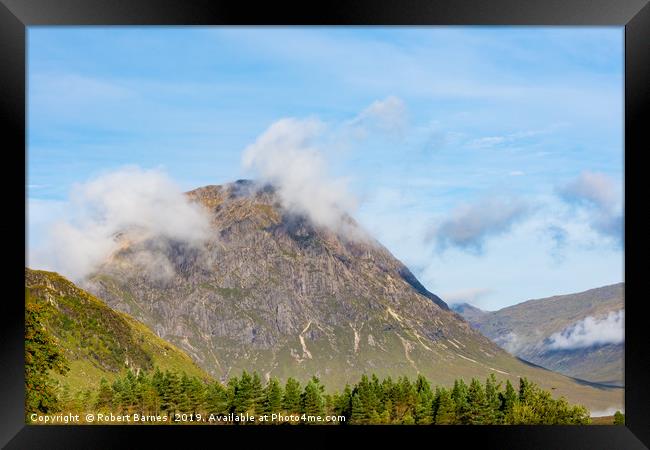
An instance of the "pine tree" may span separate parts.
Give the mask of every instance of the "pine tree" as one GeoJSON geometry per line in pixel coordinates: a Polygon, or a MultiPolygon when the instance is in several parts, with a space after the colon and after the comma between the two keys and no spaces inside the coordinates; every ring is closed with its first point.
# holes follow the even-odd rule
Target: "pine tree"
{"type": "Polygon", "coordinates": [[[417,393],[414,418],[417,424],[423,424],[425,425],[433,423],[433,401],[434,397],[429,382],[423,375],[419,374],[415,383],[415,388],[417,393]]]}
{"type": "Polygon", "coordinates": [[[282,408],[282,397],[283,395],[282,388],[278,379],[273,377],[268,380],[267,385],[264,390],[263,412],[270,415],[274,413],[279,413],[282,408]]]}
{"type": "Polygon", "coordinates": [[[370,379],[370,388],[372,392],[373,402],[374,400],[373,409],[379,413],[383,412],[383,389],[381,384],[377,376],[373,373],[370,379]]]}
{"type": "Polygon", "coordinates": [[[149,380],[147,383],[142,386],[142,400],[143,410],[146,414],[151,415],[158,415],[160,412],[160,398],[157,390],[151,383],[149,380]]]}
{"type": "Polygon", "coordinates": [[[479,380],[473,378],[468,389],[468,409],[467,413],[462,420],[466,423],[473,425],[481,425],[486,423],[487,415],[487,401],[483,387],[479,380]]]}
{"type": "Polygon", "coordinates": [[[209,385],[206,395],[206,406],[208,414],[225,415],[229,413],[229,405],[228,396],[226,390],[220,382],[216,381],[209,385]]]}
{"type": "Polygon", "coordinates": [[[500,411],[501,411],[502,422],[506,424],[513,424],[513,418],[512,416],[514,405],[519,402],[517,394],[509,380],[507,380],[506,385],[505,392],[499,394],[501,403],[500,411]]]}
{"type": "Polygon", "coordinates": [[[400,423],[404,416],[408,413],[412,416],[413,409],[415,405],[415,391],[413,386],[408,378],[402,375],[397,381],[392,390],[390,398],[393,403],[393,418],[400,423]]]}
{"type": "Polygon", "coordinates": [[[205,403],[206,390],[204,384],[197,377],[193,377],[190,379],[188,397],[190,409],[189,411],[195,414],[204,409],[205,403]]]}
{"type": "Polygon", "coordinates": [[[525,378],[520,378],[519,389],[519,401],[523,403],[528,403],[532,402],[535,392],[534,385],[525,378]]]}
{"type": "Polygon", "coordinates": [[[404,416],[401,423],[404,425],[414,425],[415,423],[415,421],[410,412],[407,412],[404,416]]]}
{"type": "Polygon", "coordinates": [[[486,381],[485,388],[485,392],[487,404],[486,417],[486,424],[497,424],[501,423],[501,413],[500,409],[501,403],[499,396],[500,383],[498,383],[494,374],[490,374],[486,381]]]}
{"type": "Polygon", "coordinates": [[[459,424],[468,424],[467,417],[469,411],[468,396],[468,388],[462,379],[458,380],[455,380],[451,395],[452,398],[456,407],[456,419],[459,424]]]}
{"type": "Polygon", "coordinates": [[[124,406],[128,413],[134,412],[139,406],[142,395],[136,375],[134,374],[132,370],[129,370],[126,375],[124,380],[123,387],[124,387],[123,392],[122,401],[123,399],[124,406]]]}
{"type": "Polygon", "coordinates": [[[353,391],[351,399],[351,406],[350,423],[357,424],[362,424],[367,422],[368,414],[362,401],[358,393],[353,391]]]}
{"type": "Polygon", "coordinates": [[[99,411],[106,411],[110,410],[113,402],[113,392],[107,380],[102,377],[101,379],[96,402],[95,405],[95,409],[99,411]]]}
{"type": "Polygon", "coordinates": [[[352,390],[347,383],[342,393],[335,399],[334,412],[337,415],[342,415],[346,417],[345,424],[350,420],[352,411],[352,390]]]}
{"type": "Polygon", "coordinates": [[[229,379],[226,388],[226,393],[228,408],[228,413],[235,413],[236,407],[235,400],[237,391],[239,388],[239,380],[236,376],[229,379]]]}
{"type": "Polygon", "coordinates": [[[382,415],[382,423],[388,424],[392,423],[393,418],[394,408],[392,402],[390,398],[388,398],[384,400],[384,405],[382,415]]]}
{"type": "Polygon", "coordinates": [[[187,374],[183,372],[180,378],[180,394],[178,398],[178,409],[181,414],[187,414],[191,412],[190,394],[191,390],[191,381],[187,374]]]}
{"type": "Polygon", "coordinates": [[[332,395],[332,394],[327,393],[329,394],[323,394],[324,408],[324,414],[329,415],[333,415],[334,413],[334,407],[337,396],[337,394],[332,395]]]}
{"type": "Polygon", "coordinates": [[[254,372],[252,377],[251,384],[251,406],[254,413],[258,415],[263,414],[264,404],[263,406],[264,398],[264,391],[259,374],[256,372],[254,372]]]}
{"type": "Polygon", "coordinates": [[[162,384],[163,388],[163,392],[161,404],[161,409],[167,413],[168,417],[172,417],[177,412],[181,391],[181,384],[178,375],[174,372],[166,371],[164,375],[162,384]]]}
{"type": "MultiPolygon", "coordinates": [[[[372,386],[373,384],[364,373],[356,387],[356,391],[362,404],[365,415],[364,419],[369,419],[372,412],[377,410],[379,405],[379,400],[376,395],[377,388],[372,386]]],[[[376,375],[372,377],[376,380],[376,375]]]]}
{"type": "Polygon", "coordinates": [[[47,413],[59,411],[56,393],[56,386],[54,380],[48,375],[52,371],[64,376],[69,370],[68,361],[54,340],[46,330],[44,324],[48,315],[46,306],[30,302],[28,297],[25,306],[25,364],[24,368],[25,380],[25,410],[27,419],[31,413],[47,413]]]}
{"type": "Polygon", "coordinates": [[[295,378],[289,377],[286,382],[284,395],[283,400],[283,407],[285,411],[290,414],[294,413],[298,413],[300,410],[300,401],[301,391],[300,384],[295,378]]]}
{"type": "Polygon", "coordinates": [[[243,414],[249,412],[254,404],[253,403],[253,377],[244,369],[238,383],[235,387],[234,397],[233,401],[234,411],[237,414],[243,414]]]}
{"type": "Polygon", "coordinates": [[[382,380],[381,387],[381,409],[383,412],[388,411],[391,418],[394,414],[394,403],[393,390],[394,384],[390,376],[382,380]]]}
{"type": "Polygon", "coordinates": [[[159,367],[156,367],[152,375],[151,379],[151,383],[153,387],[157,390],[158,394],[162,397],[162,388],[164,375],[161,371],[159,367]]]}
{"type": "Polygon", "coordinates": [[[322,396],[322,391],[318,382],[318,379],[312,378],[307,384],[301,396],[301,412],[311,416],[321,416],[323,413],[324,402],[322,396]]]}
{"type": "Polygon", "coordinates": [[[456,417],[456,405],[450,393],[447,389],[441,388],[438,392],[436,400],[436,407],[434,419],[434,423],[438,425],[449,425],[458,423],[456,417]]]}

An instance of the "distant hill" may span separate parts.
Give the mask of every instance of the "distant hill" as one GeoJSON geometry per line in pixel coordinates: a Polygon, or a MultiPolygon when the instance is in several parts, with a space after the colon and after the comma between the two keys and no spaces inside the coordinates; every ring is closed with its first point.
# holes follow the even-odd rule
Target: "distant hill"
{"type": "Polygon", "coordinates": [[[458,313],[474,327],[476,328],[480,323],[482,319],[489,312],[487,312],[467,303],[462,303],[458,304],[454,304],[452,307],[452,310],[458,313]]]}
{"type": "Polygon", "coordinates": [[[56,273],[25,268],[25,285],[26,303],[31,302],[50,305],[48,319],[45,328],[55,339],[62,348],[70,364],[70,371],[65,376],[55,375],[63,386],[67,384],[71,393],[97,387],[102,377],[110,381],[128,369],[139,370],[148,370],[156,366],[164,370],[177,370],[206,379],[210,377],[201,369],[184,353],[173,345],[161,339],[143,324],[124,313],[113,310],[100,300],[56,273]]]}
{"type": "Polygon", "coordinates": [[[516,356],[551,370],[588,381],[622,386],[624,382],[623,371],[624,343],[605,335],[600,343],[596,338],[599,334],[609,335],[613,333],[612,327],[622,326],[622,316],[624,292],[624,284],[620,283],[573,294],[556,296],[528,301],[493,312],[486,312],[467,304],[456,305],[452,308],[464,317],[473,327],[516,356]]]}

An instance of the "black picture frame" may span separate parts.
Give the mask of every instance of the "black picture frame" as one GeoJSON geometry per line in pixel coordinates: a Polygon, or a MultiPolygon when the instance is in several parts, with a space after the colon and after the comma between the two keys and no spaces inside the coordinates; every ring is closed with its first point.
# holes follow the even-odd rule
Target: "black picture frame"
{"type": "MultiPolygon", "coordinates": [[[[217,0],[0,0],[0,113],[3,129],[3,208],[5,219],[0,221],[4,245],[11,257],[3,273],[5,291],[0,318],[2,322],[0,403],[3,419],[0,423],[0,443],[7,448],[94,448],[135,447],[135,439],[160,440],[185,446],[202,442],[222,443],[225,437],[271,439],[287,427],[227,427],[32,426],[24,424],[24,350],[23,343],[24,307],[21,280],[24,276],[25,248],[19,241],[19,235],[25,237],[25,217],[19,210],[26,207],[17,185],[25,179],[26,157],[26,27],[41,25],[580,25],[625,26],[625,193],[633,199],[634,190],[642,186],[642,165],[633,163],[648,150],[646,134],[650,104],[650,6],[647,0],[489,0],[408,0],[396,1],[384,0],[328,1],[292,3],[217,0]]],[[[381,439],[395,437],[406,445],[442,445],[442,439],[463,443],[467,439],[476,440],[484,448],[544,448],[626,449],[647,448],[650,444],[650,350],[650,329],[643,311],[647,300],[643,295],[641,266],[634,262],[634,254],[641,252],[641,208],[627,208],[624,237],[634,244],[625,248],[626,317],[625,374],[626,426],[531,426],[371,427],[291,427],[289,444],[318,444],[317,440],[304,436],[307,431],[323,433],[327,445],[336,445],[349,437],[381,439]]]]}

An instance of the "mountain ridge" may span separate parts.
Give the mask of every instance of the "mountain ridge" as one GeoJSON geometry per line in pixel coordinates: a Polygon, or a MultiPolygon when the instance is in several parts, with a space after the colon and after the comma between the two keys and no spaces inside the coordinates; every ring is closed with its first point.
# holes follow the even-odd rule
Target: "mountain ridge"
{"type": "Polygon", "coordinates": [[[572,327],[586,320],[603,320],[607,314],[623,311],[624,283],[617,283],[570,294],[565,294],[539,299],[532,299],[494,311],[482,311],[472,306],[456,305],[451,308],[465,316],[472,326],[504,348],[525,360],[575,378],[597,383],[622,386],[624,381],[623,372],[623,361],[624,343],[596,343],[590,346],[574,348],[554,348],[550,345],[552,337],[568,333],[572,327]]]}

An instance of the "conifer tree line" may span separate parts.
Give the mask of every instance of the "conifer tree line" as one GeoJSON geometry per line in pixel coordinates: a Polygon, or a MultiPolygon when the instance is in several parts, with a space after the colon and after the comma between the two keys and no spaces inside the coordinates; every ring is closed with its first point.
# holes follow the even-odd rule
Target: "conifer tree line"
{"type": "MultiPolygon", "coordinates": [[[[303,387],[297,379],[289,378],[283,386],[276,377],[263,383],[258,373],[243,371],[241,376],[231,378],[225,385],[217,381],[206,381],[182,372],[156,370],[129,372],[110,383],[103,378],[95,391],[87,390],[72,396],[67,385],[59,385],[48,375],[54,372],[64,376],[69,370],[68,361],[41,324],[47,313],[42,305],[27,303],[25,314],[25,368],[26,416],[35,413],[107,413],[173,417],[177,414],[252,415],[274,414],[343,417],[338,423],[355,424],[590,424],[589,410],[582,406],[571,406],[564,398],[553,399],[549,392],[522,378],[516,391],[508,380],[503,387],[492,373],[483,384],[475,378],[468,385],[462,380],[456,380],[452,388],[432,387],[426,378],[420,374],[413,382],[405,375],[395,380],[389,377],[380,381],[376,375],[364,375],[354,386],[346,385],[342,391],[329,394],[317,377],[312,377],[303,387]]],[[[618,412],[615,423],[624,424],[624,415],[618,412]]]]}
{"type": "Polygon", "coordinates": [[[590,424],[589,412],[584,406],[570,405],[564,398],[553,399],[551,395],[523,377],[517,389],[508,381],[503,385],[491,374],[484,383],[474,378],[469,384],[457,379],[452,388],[438,387],[432,388],[425,376],[419,375],[414,381],[404,376],[394,380],[389,377],[380,381],[376,375],[362,376],[359,382],[333,394],[327,393],[317,377],[313,377],[304,385],[292,377],[283,384],[276,378],[271,378],[264,384],[257,373],[242,372],[241,376],[232,378],[225,384],[215,381],[207,382],[184,373],[156,370],[149,372],[131,372],[109,384],[104,378],[95,392],[87,391],[73,398],[64,389],[61,393],[59,408],[65,412],[164,415],[170,418],[170,424],[176,414],[227,415],[255,415],[272,414],[322,416],[326,415],[343,416],[346,420],[338,420],[339,424],[468,424],[477,425],[500,424],[590,424]]]}

